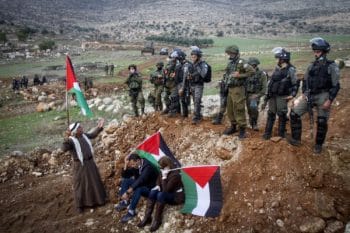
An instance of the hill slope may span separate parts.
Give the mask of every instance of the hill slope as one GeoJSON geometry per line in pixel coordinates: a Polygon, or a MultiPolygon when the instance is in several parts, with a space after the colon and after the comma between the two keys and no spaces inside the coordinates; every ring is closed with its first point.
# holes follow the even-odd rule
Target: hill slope
{"type": "Polygon", "coordinates": [[[235,1],[224,0],[210,1],[189,0],[185,1],[166,0],[146,1],[137,0],[133,1],[113,0],[96,1],[64,0],[60,1],[40,0],[21,1],[17,0],[0,0],[0,19],[4,22],[30,26],[47,29],[53,31],[68,34],[76,32],[77,36],[88,35],[92,38],[126,40],[143,39],[147,35],[168,34],[179,36],[201,36],[215,35],[220,32],[226,35],[270,35],[304,33],[332,33],[343,34],[350,33],[349,11],[350,7],[350,2],[345,0],[333,1],[320,0],[316,2],[299,0],[293,1],[265,1],[261,0],[235,1]]]}
{"type": "MultiPolygon", "coordinates": [[[[3,157],[0,162],[0,232],[137,232],[136,224],[143,215],[144,204],[140,203],[138,216],[131,224],[123,225],[119,223],[121,214],[113,211],[113,204],[117,202],[115,195],[118,189],[118,179],[124,156],[148,135],[160,130],[169,146],[183,165],[206,164],[219,164],[222,168],[222,183],[224,191],[224,207],[219,218],[212,219],[179,214],[179,207],[170,207],[165,210],[164,223],[158,232],[244,232],[343,232],[345,226],[350,220],[350,182],[349,125],[346,121],[350,108],[350,77],[347,71],[341,81],[342,87],[331,115],[328,138],[324,153],[320,156],[315,156],[312,152],[313,143],[308,136],[308,132],[304,129],[302,146],[298,148],[292,147],[284,140],[277,142],[261,140],[261,133],[248,130],[248,138],[241,142],[234,136],[221,136],[224,126],[213,126],[207,118],[198,126],[191,125],[190,120],[170,119],[154,114],[107,127],[96,142],[96,160],[111,200],[106,206],[78,215],[74,208],[71,186],[71,157],[57,150],[51,152],[44,149],[33,151],[29,157],[3,157]],[[35,178],[35,174],[43,176],[35,178]]],[[[304,125],[309,124],[306,116],[304,125]]]]}

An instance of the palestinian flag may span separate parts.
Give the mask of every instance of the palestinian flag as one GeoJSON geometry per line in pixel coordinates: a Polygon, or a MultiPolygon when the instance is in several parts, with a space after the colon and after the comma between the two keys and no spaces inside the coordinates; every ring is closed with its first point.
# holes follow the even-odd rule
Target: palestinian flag
{"type": "Polygon", "coordinates": [[[87,103],[81,90],[79,86],[79,84],[76,78],[72,64],[71,60],[68,55],[66,58],[66,89],[69,93],[73,94],[74,92],[76,100],[81,109],[81,111],[84,116],[91,117],[93,116],[93,114],[89,108],[87,103]]]}
{"type": "Polygon", "coordinates": [[[187,167],[181,168],[181,173],[182,181],[184,186],[185,198],[185,203],[181,211],[183,213],[191,213],[195,215],[203,216],[208,217],[215,217],[219,216],[221,210],[223,205],[223,196],[221,184],[220,173],[220,167],[215,165],[201,165],[199,166],[187,167]]]}
{"type": "Polygon", "coordinates": [[[146,159],[150,162],[156,167],[158,168],[158,162],[163,156],[167,156],[171,158],[173,161],[176,167],[180,167],[181,166],[179,162],[174,156],[166,144],[160,132],[157,132],[146,139],[136,148],[136,152],[138,153],[141,158],[145,158],[146,159]]]}

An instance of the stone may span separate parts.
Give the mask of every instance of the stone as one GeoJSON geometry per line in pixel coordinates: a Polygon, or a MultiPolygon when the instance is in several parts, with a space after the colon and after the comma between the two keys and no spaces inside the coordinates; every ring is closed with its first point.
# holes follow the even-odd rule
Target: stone
{"type": "Polygon", "coordinates": [[[264,207],[264,203],[263,199],[257,199],[255,200],[254,201],[254,208],[263,208],[264,207]]]}
{"type": "Polygon", "coordinates": [[[271,140],[273,142],[277,143],[283,139],[282,137],[277,136],[275,137],[271,137],[270,141],[271,140]]]}
{"type": "Polygon", "coordinates": [[[105,111],[107,112],[111,112],[115,107],[114,105],[110,105],[106,107],[105,111]]]}
{"type": "Polygon", "coordinates": [[[13,156],[20,156],[20,157],[24,155],[25,154],[21,151],[14,151],[10,154],[13,156]]]}
{"type": "Polygon", "coordinates": [[[36,110],[38,112],[45,112],[50,110],[50,108],[48,104],[46,103],[41,102],[37,105],[36,110]]]}
{"type": "Polygon", "coordinates": [[[349,221],[346,225],[344,233],[350,233],[350,223],[349,221]]]}
{"type": "Polygon", "coordinates": [[[326,226],[326,222],[321,218],[317,217],[309,217],[311,218],[307,218],[305,221],[299,228],[301,232],[310,233],[316,233],[320,232],[324,230],[326,226]]]}
{"type": "Polygon", "coordinates": [[[99,106],[98,109],[99,111],[103,111],[105,109],[106,105],[103,104],[99,106]]]}
{"type": "Polygon", "coordinates": [[[43,173],[39,172],[32,172],[32,176],[33,175],[37,177],[39,177],[43,176],[43,173]]]}
{"type": "Polygon", "coordinates": [[[48,161],[48,164],[52,166],[57,166],[58,165],[58,161],[57,161],[56,157],[52,156],[51,157],[48,161]]]}
{"type": "Polygon", "coordinates": [[[282,228],[284,227],[284,223],[281,219],[277,219],[276,223],[277,225],[278,226],[282,228]]]}
{"type": "Polygon", "coordinates": [[[102,100],[103,104],[108,105],[112,103],[113,101],[113,99],[109,97],[107,97],[102,100]]]}
{"type": "Polygon", "coordinates": [[[342,231],[344,227],[344,226],[343,222],[339,221],[333,221],[328,223],[326,229],[325,228],[324,233],[338,233],[342,232],[342,231]]]}
{"type": "Polygon", "coordinates": [[[38,99],[39,102],[43,102],[47,100],[47,96],[39,96],[38,99]]]}

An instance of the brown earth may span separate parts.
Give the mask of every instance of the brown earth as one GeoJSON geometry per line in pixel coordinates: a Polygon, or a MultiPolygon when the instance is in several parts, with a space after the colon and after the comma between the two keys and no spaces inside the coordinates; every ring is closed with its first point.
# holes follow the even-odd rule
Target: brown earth
{"type": "MultiPolygon", "coordinates": [[[[220,218],[204,218],[195,216],[178,214],[178,208],[167,208],[163,223],[169,223],[168,228],[161,227],[159,232],[230,232],[302,232],[344,232],[345,225],[350,221],[350,155],[349,151],[350,139],[349,135],[350,125],[346,122],[350,109],[350,80],[349,69],[342,71],[341,89],[332,110],[326,144],[322,155],[317,156],[312,153],[313,143],[309,136],[307,115],[303,119],[304,127],[301,147],[293,147],[284,140],[275,142],[261,140],[262,133],[248,130],[248,138],[238,144],[238,148],[233,151],[218,150],[215,146],[205,145],[218,141],[225,126],[213,126],[207,118],[198,126],[191,125],[190,120],[170,119],[157,114],[151,114],[142,118],[138,118],[121,125],[107,128],[96,144],[96,161],[109,194],[110,202],[104,206],[79,214],[75,211],[72,194],[71,171],[71,162],[69,154],[63,154],[59,150],[53,151],[40,150],[34,151],[27,157],[2,157],[0,165],[0,232],[136,232],[140,230],[136,227],[140,215],[126,226],[119,223],[121,215],[113,210],[113,206],[117,201],[115,195],[118,189],[118,177],[124,156],[148,135],[160,129],[169,147],[183,164],[221,163],[221,174],[224,193],[224,205],[220,218]],[[39,177],[33,175],[34,170],[43,174],[39,177]],[[238,155],[238,159],[229,159],[238,155]]],[[[143,209],[144,203],[140,203],[138,208],[143,209]]]]}

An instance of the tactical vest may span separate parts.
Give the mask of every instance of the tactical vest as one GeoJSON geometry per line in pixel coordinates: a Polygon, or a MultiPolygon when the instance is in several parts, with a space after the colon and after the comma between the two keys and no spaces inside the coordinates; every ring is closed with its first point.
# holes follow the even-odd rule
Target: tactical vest
{"type": "Polygon", "coordinates": [[[129,76],[128,87],[133,90],[136,90],[141,89],[140,77],[136,74],[136,75],[134,74],[129,76]]]}
{"type": "MultiPolygon", "coordinates": [[[[240,73],[244,73],[244,64],[242,59],[239,59],[235,62],[230,62],[227,66],[225,75],[229,75],[236,71],[240,73]],[[241,63],[238,61],[242,61],[241,63]]],[[[233,87],[237,87],[244,86],[246,82],[246,79],[244,78],[230,78],[229,82],[228,80],[228,85],[230,88],[233,87]]]]}
{"type": "Polygon", "coordinates": [[[178,66],[177,64],[175,71],[175,75],[174,80],[175,78],[175,83],[178,84],[183,82],[183,73],[184,75],[183,68],[184,64],[179,64],[178,66]]]}
{"type": "Polygon", "coordinates": [[[334,61],[330,61],[328,59],[325,63],[316,61],[313,63],[312,67],[309,72],[307,83],[311,94],[316,94],[329,91],[332,87],[332,83],[331,74],[328,73],[328,69],[330,64],[334,63],[334,61]]]}
{"type": "Polygon", "coordinates": [[[259,93],[262,89],[263,86],[262,83],[261,77],[263,73],[263,71],[258,70],[255,75],[252,76],[247,79],[246,84],[246,90],[248,94],[251,93],[259,93]]]}
{"type": "Polygon", "coordinates": [[[290,94],[291,86],[292,88],[291,78],[288,73],[289,73],[289,69],[293,66],[289,65],[287,67],[282,69],[277,69],[277,67],[272,75],[269,85],[269,92],[271,96],[283,96],[288,95],[290,94]]]}

